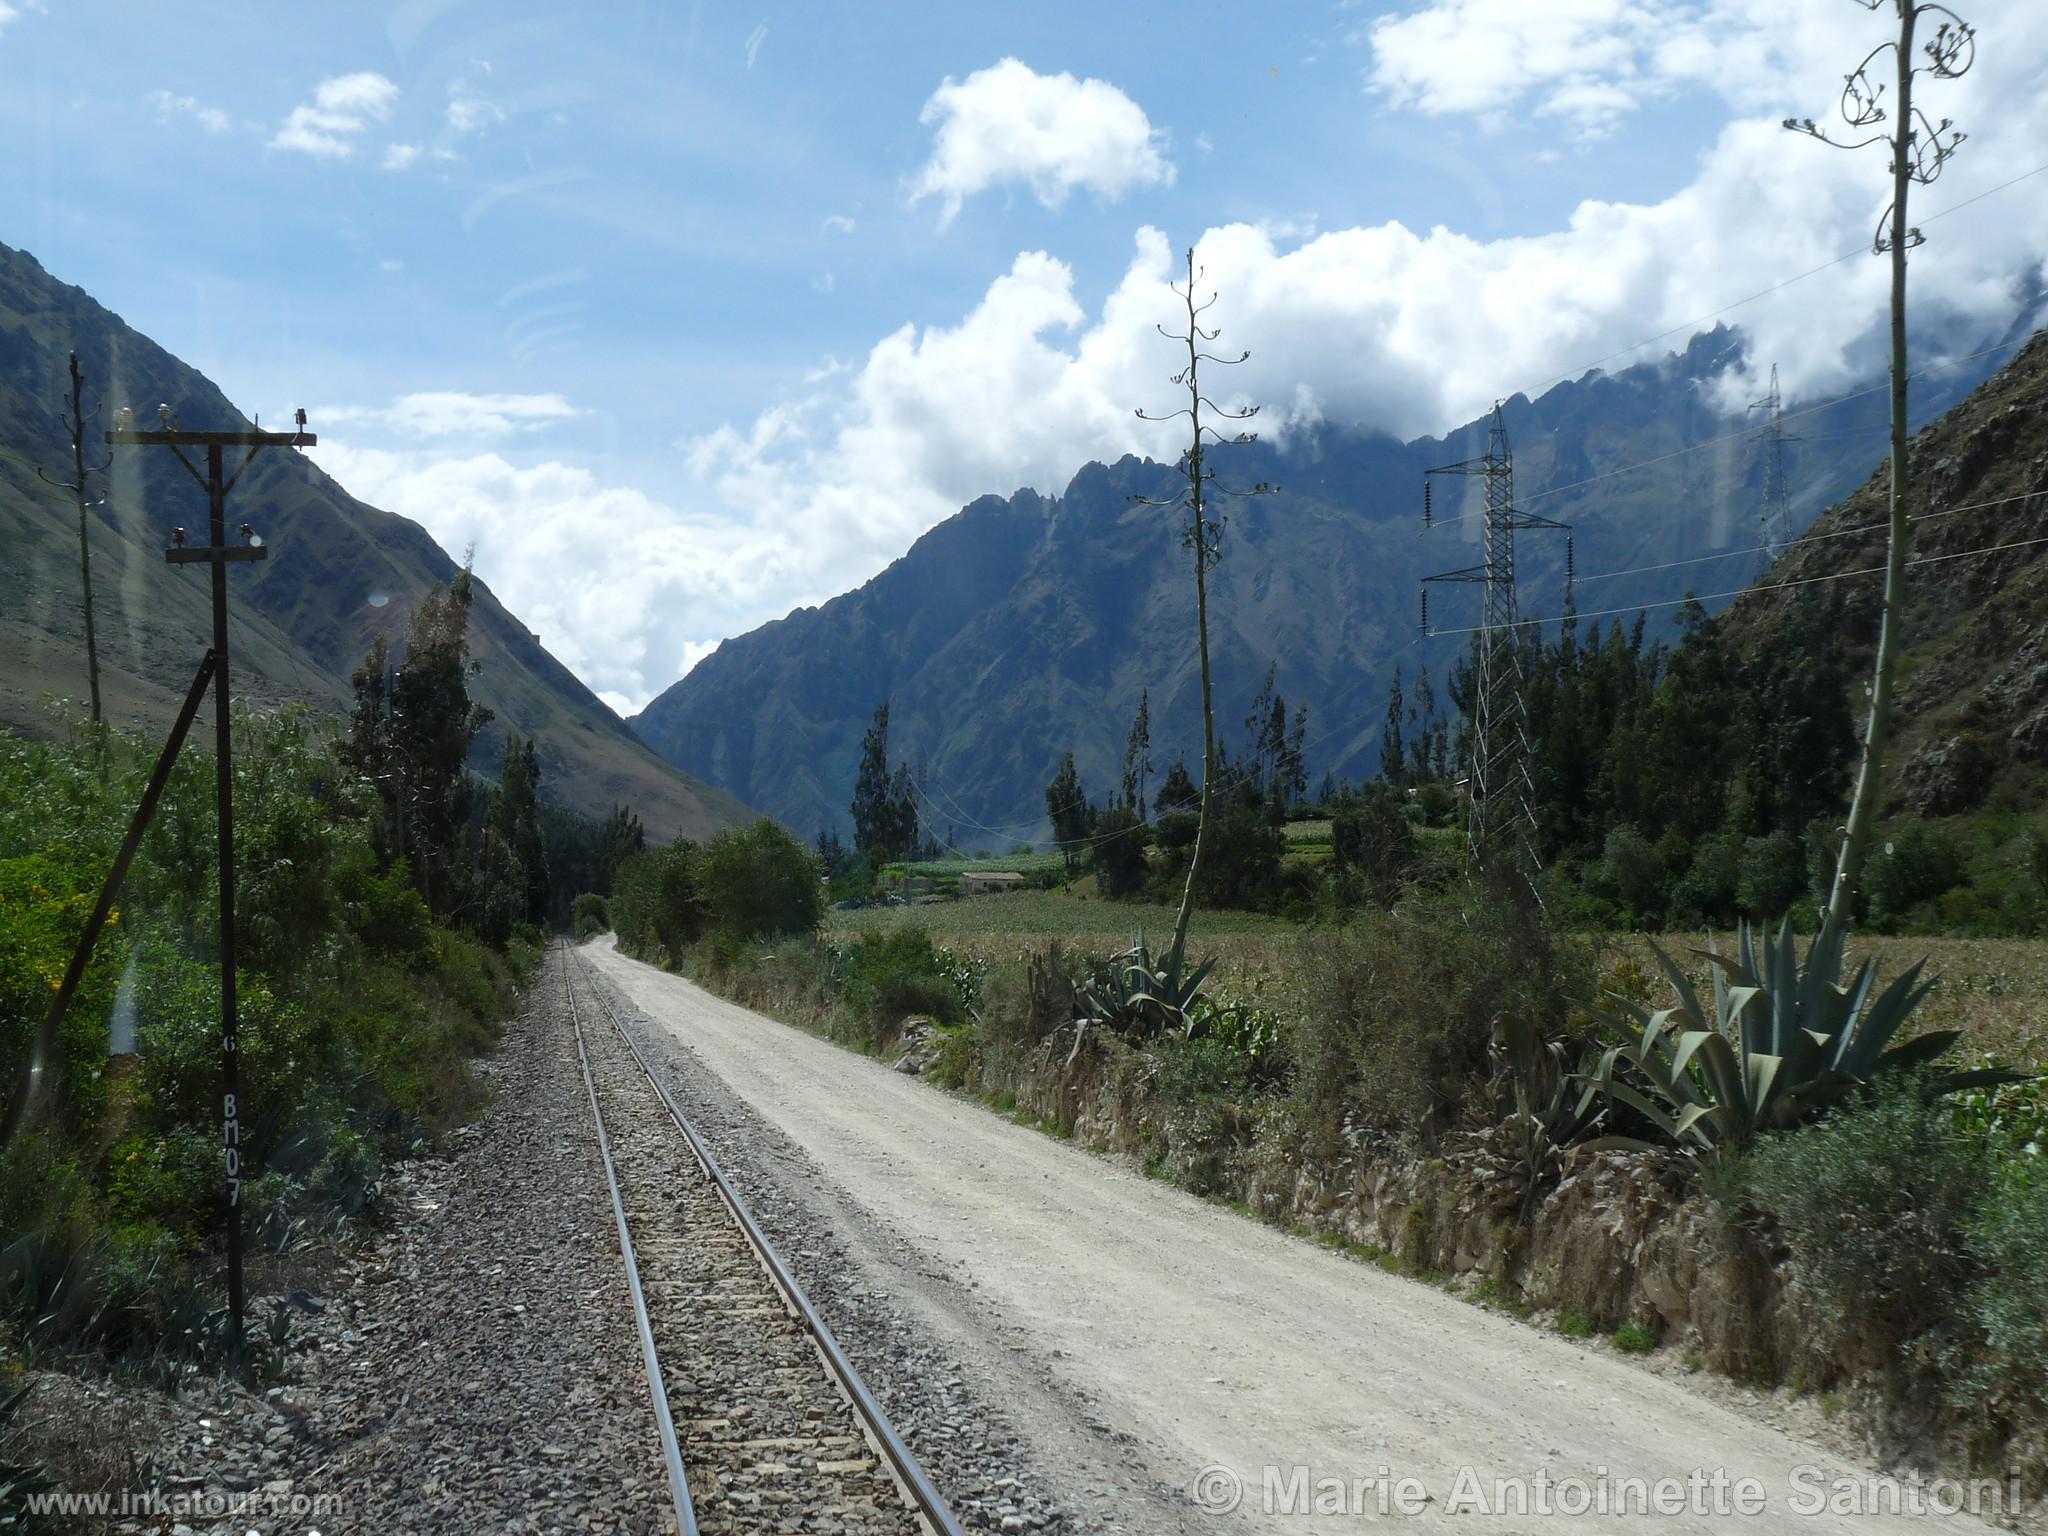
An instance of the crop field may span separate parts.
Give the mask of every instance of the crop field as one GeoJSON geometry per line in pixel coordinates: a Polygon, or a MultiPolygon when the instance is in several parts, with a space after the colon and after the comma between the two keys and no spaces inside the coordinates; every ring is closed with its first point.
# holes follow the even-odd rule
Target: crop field
{"type": "MultiPolygon", "coordinates": [[[[1867,935],[1852,940],[1848,956],[1852,968],[1867,954],[1877,962],[1880,987],[1921,957],[1941,980],[1918,1016],[1919,1029],[1960,1029],[1965,1051],[1993,1053],[2006,1062],[2048,1066],[2048,940],[1867,935]]],[[[1126,947],[1142,933],[1157,948],[1170,939],[1175,912],[1169,907],[1118,903],[1056,891],[1030,890],[915,906],[883,907],[829,914],[827,934],[842,939],[878,929],[920,925],[940,944],[996,962],[1015,958],[1051,939],[1105,952],[1126,947]]],[[[1197,911],[1190,950],[1198,958],[1215,957],[1217,983],[1232,996],[1284,1008],[1301,1006],[1299,942],[1303,929],[1277,917],[1247,911],[1197,911]]],[[[1661,1007],[1665,989],[1645,939],[1632,933],[1601,936],[1603,971],[1627,958],[1648,969],[1658,981],[1653,1004],[1661,1007]]],[[[1693,952],[1704,947],[1704,935],[1673,934],[1657,940],[1704,988],[1709,986],[1708,965],[1693,952]]],[[[1735,936],[1722,933],[1715,942],[1732,953],[1735,936]]]]}

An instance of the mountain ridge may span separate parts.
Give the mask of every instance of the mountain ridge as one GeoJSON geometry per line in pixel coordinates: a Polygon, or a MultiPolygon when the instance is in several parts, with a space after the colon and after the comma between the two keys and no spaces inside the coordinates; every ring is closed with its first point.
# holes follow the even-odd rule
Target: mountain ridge
{"type": "MultiPolygon", "coordinates": [[[[0,244],[0,536],[8,541],[11,600],[0,611],[0,652],[9,658],[9,674],[0,678],[0,724],[35,733],[57,728],[41,701],[50,696],[80,700],[86,695],[75,514],[70,495],[42,483],[35,468],[70,464],[70,447],[58,414],[66,351],[74,347],[103,413],[91,434],[122,404],[147,418],[162,401],[184,422],[233,429],[248,423],[216,386],[78,287],[51,276],[30,254],[0,244]]],[[[251,521],[273,551],[271,560],[235,572],[232,632],[238,694],[257,702],[302,701],[329,713],[346,708],[349,675],[379,633],[399,643],[416,599],[460,568],[418,523],[359,501],[304,456],[267,450],[252,462],[229,507],[234,522],[251,521]]],[[[471,629],[476,696],[497,715],[471,756],[477,769],[494,774],[506,731],[537,738],[547,797],[590,815],[628,803],[656,837],[705,836],[750,814],[738,800],[659,759],[478,580],[471,629]]],[[[161,451],[113,452],[91,532],[103,690],[115,724],[159,729],[175,710],[210,632],[205,581],[162,560],[173,526],[204,527],[204,493],[161,451]]]]}
{"type": "MultiPolygon", "coordinates": [[[[629,722],[668,759],[800,828],[843,829],[859,739],[877,703],[892,698],[892,755],[924,766],[927,822],[973,846],[1042,833],[1042,787],[1071,746],[1086,790],[1099,799],[1115,780],[1139,690],[1149,690],[1158,773],[1179,753],[1200,758],[1191,583],[1175,515],[1136,507],[1129,497],[1170,493],[1171,467],[1131,456],[1081,467],[1058,497],[1027,490],[972,500],[861,587],[728,640],[629,722]]],[[[1420,535],[1423,470],[1484,453],[1486,417],[1439,437],[1409,441],[1329,423],[1231,452],[1226,479],[1277,482],[1280,495],[1230,504],[1222,561],[1210,580],[1218,726],[1228,741],[1271,664],[1288,703],[1309,706],[1309,777],[1371,775],[1393,671],[1426,664],[1440,690],[1476,611],[1476,593],[1438,587],[1430,603],[1437,638],[1418,640],[1418,578],[1476,562],[1476,478],[1462,502],[1439,485],[1436,531],[1420,535]]],[[[1760,572],[1762,473],[1751,424],[1715,410],[1709,389],[1745,344],[1719,325],[1661,360],[1503,400],[1523,506],[1573,524],[1580,610],[1670,602],[1690,591],[1739,588],[1760,572]]],[[[1884,451],[1885,400],[1861,390],[1800,410],[1827,428],[1786,446],[1795,531],[1860,482],[1884,451]]],[[[1565,537],[1532,532],[1519,539],[1524,611],[1556,613],[1564,600],[1565,537]]],[[[1993,356],[1935,371],[1916,393],[1917,419],[1939,415],[1997,366],[1993,356]]]]}

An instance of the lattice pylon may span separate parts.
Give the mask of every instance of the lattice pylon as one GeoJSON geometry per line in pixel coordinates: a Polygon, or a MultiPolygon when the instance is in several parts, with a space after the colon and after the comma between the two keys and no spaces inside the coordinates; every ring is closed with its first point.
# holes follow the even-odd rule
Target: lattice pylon
{"type": "Polygon", "coordinates": [[[1534,871],[1535,791],[1529,769],[1530,753],[1517,623],[1516,532],[1533,528],[1567,530],[1570,525],[1517,510],[1511,449],[1501,402],[1495,402],[1485,455],[1425,471],[1425,523],[1430,519],[1429,477],[1440,475],[1481,476],[1484,482],[1483,564],[1425,576],[1424,629],[1428,630],[1426,588],[1431,583],[1469,583],[1483,586],[1483,616],[1476,647],[1478,675],[1468,786],[1468,855],[1476,866],[1518,856],[1534,871]]]}

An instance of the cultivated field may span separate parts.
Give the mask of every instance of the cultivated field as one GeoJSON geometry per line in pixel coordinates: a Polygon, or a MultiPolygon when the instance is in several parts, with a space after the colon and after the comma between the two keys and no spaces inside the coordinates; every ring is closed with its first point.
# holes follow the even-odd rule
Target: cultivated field
{"type": "MultiPolygon", "coordinates": [[[[1880,989],[1903,968],[1924,957],[1940,982],[1919,1015],[1920,1029],[1960,1029],[1966,1049],[2022,1064],[2048,1064],[2048,940],[1871,936],[1852,939],[1848,956],[1852,967],[1869,954],[1878,964],[1880,989]]],[[[1076,947],[1107,952],[1127,946],[1142,932],[1157,950],[1170,939],[1175,912],[1167,907],[1119,903],[1056,891],[1031,890],[916,906],[884,907],[829,914],[826,933],[837,939],[897,926],[922,926],[937,943],[993,961],[1012,959],[1054,937],[1076,947]]],[[[1231,995],[1277,1007],[1298,1006],[1299,943],[1304,930],[1275,916],[1237,911],[1196,912],[1190,949],[1197,958],[1217,957],[1217,983],[1231,995]]],[[[1658,976],[1650,950],[1638,935],[1602,935],[1603,967],[1630,957],[1658,976]]],[[[1709,967],[1692,952],[1704,946],[1704,935],[1665,935],[1658,940],[1705,988],[1709,967]]],[[[1735,936],[1723,933],[1715,941],[1732,954],[1735,936]]]]}

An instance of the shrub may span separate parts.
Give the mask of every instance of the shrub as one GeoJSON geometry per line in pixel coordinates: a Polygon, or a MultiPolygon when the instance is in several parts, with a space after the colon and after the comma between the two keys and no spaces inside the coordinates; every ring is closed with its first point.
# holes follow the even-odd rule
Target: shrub
{"type": "Polygon", "coordinates": [[[1736,895],[1738,905],[1754,919],[1777,918],[1786,913],[1807,889],[1808,878],[1805,857],[1798,839],[1788,831],[1780,830],[1758,837],[1751,837],[1744,842],[1736,895]]]}
{"type": "Polygon", "coordinates": [[[1300,1105],[1312,1126],[1328,1129],[1355,1106],[1374,1130],[1431,1145],[1456,1122],[1466,1095],[1486,1077],[1496,1022],[1509,1011],[1526,1015],[1545,1039],[1563,1034],[1569,998],[1592,994],[1591,962],[1578,946],[1560,943],[1525,908],[1487,887],[1464,884],[1441,891],[1414,891],[1394,912],[1367,912],[1343,928],[1305,936],[1300,966],[1306,981],[1307,1007],[1288,1023],[1300,1105]]]}
{"type": "Polygon", "coordinates": [[[2038,1411],[2048,1407],[2048,1149],[2032,1142],[2021,1150],[1969,1220],[1965,1236],[1968,1253],[1985,1272],[1965,1298],[1962,1311],[1974,1335],[1959,1352],[1953,1396],[1965,1404],[1990,1395],[2009,1405],[2023,1402],[2038,1411]]]}
{"type": "Polygon", "coordinates": [[[615,874],[609,909],[622,948],[646,958],[674,960],[704,933],[708,910],[698,877],[699,848],[691,842],[680,841],[668,848],[648,850],[622,859],[615,874]]]}
{"type": "Polygon", "coordinates": [[[1750,1203],[1777,1220],[1818,1335],[1834,1350],[1897,1369],[1902,1347],[1928,1334],[1943,1342],[1953,1336],[1958,1305],[1975,1268],[1963,1232],[1989,1185],[1984,1142],[1957,1133],[1949,1110],[1929,1102],[1917,1083],[1905,1080],[1869,1102],[1840,1110],[1823,1123],[1761,1140],[1743,1167],[1742,1189],[1750,1203]]]}
{"type": "Polygon", "coordinates": [[[1903,926],[1918,905],[1936,899],[1962,882],[1964,874],[1963,856],[1954,836],[1946,827],[1918,821],[1897,825],[1880,846],[1871,849],[1864,878],[1872,924],[1891,931],[1903,926]]]}
{"type": "Polygon", "coordinates": [[[722,931],[744,939],[814,932],[824,914],[820,868],[814,855],[774,821],[763,817],[748,827],[721,832],[703,852],[699,880],[711,922],[722,931]]]}
{"type": "Polygon", "coordinates": [[[964,1017],[960,996],[928,934],[920,928],[906,927],[861,938],[846,950],[842,964],[844,979],[842,996],[848,1010],[878,1032],[887,1029],[914,1014],[927,1015],[949,1025],[964,1017]]]}
{"type": "Polygon", "coordinates": [[[576,897],[572,905],[572,930],[576,938],[581,939],[610,930],[611,925],[606,900],[601,894],[586,892],[576,897]]]}
{"type": "Polygon", "coordinates": [[[1386,790],[1368,795],[1358,807],[1339,812],[1332,820],[1333,862],[1340,872],[1356,871],[1369,898],[1381,905],[1390,905],[1412,875],[1419,855],[1415,835],[1398,791],[1386,790]]]}
{"type": "Polygon", "coordinates": [[[1210,825],[1197,878],[1197,898],[1204,906],[1260,909],[1270,903],[1274,895],[1284,847],[1284,834],[1270,818],[1261,798],[1246,788],[1226,796],[1218,796],[1212,804],[1210,825]]]}
{"type": "Polygon", "coordinates": [[[1743,840],[1732,834],[1719,834],[1702,839],[1695,849],[1691,863],[1671,890],[1670,909],[1675,918],[1703,921],[1722,927],[1736,920],[1743,859],[1743,840]]]}
{"type": "Polygon", "coordinates": [[[1603,852],[1605,874],[1627,911],[1639,922],[1661,917],[1669,900],[1668,873],[1659,849],[1632,826],[1624,824],[1615,827],[1608,833],[1603,852]]]}

